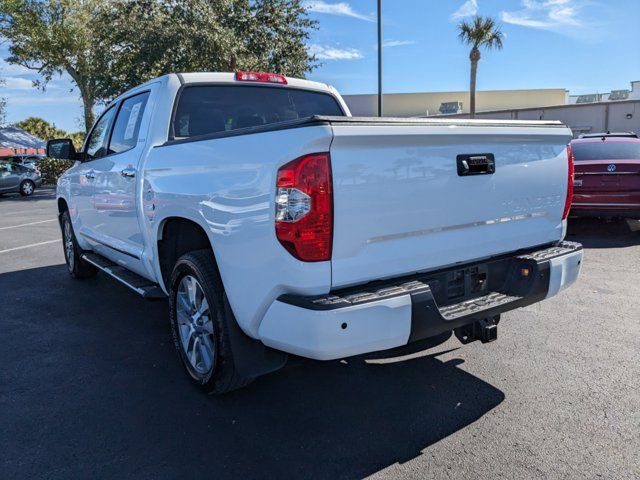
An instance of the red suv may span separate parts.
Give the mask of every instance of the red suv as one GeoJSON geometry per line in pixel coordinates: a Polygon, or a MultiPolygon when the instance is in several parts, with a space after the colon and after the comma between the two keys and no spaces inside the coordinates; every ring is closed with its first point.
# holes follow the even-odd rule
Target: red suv
{"type": "Polygon", "coordinates": [[[584,136],[571,142],[575,163],[574,194],[571,212],[572,216],[604,216],[640,218],[640,139],[634,134],[607,134],[601,134],[584,136]]]}

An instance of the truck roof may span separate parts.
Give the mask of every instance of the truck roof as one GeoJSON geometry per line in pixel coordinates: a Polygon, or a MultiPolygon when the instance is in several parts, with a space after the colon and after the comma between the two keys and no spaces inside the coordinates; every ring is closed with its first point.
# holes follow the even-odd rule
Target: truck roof
{"type": "MultiPolygon", "coordinates": [[[[194,83],[241,83],[236,78],[236,73],[230,72],[187,72],[174,74],[181,78],[183,83],[187,84],[194,83]]],[[[293,87],[328,92],[332,90],[330,86],[324,83],[290,77],[285,76],[288,84],[281,87],[293,87]]],[[[269,83],[268,85],[272,85],[279,86],[279,85],[269,83]]]]}
{"type": "Polygon", "coordinates": [[[226,84],[240,84],[267,85],[280,88],[296,88],[323,92],[332,94],[340,99],[343,107],[346,109],[346,105],[339,95],[335,88],[327,84],[308,80],[285,76],[287,82],[286,86],[274,83],[252,82],[244,82],[236,80],[236,73],[232,72],[184,72],[182,73],[171,73],[151,79],[144,83],[128,90],[119,95],[108,104],[110,105],[118,101],[123,97],[128,96],[137,91],[143,89],[153,83],[162,82],[166,83],[172,79],[178,79],[181,84],[215,83],[226,84]]]}

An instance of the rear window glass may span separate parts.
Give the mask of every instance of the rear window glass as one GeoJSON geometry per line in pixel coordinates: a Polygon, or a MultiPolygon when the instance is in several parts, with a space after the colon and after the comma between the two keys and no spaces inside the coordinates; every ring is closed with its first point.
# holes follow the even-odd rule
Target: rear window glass
{"type": "Polygon", "coordinates": [[[182,92],[179,98],[173,125],[175,137],[188,137],[263,125],[302,118],[314,115],[344,116],[344,114],[335,98],[329,94],[289,88],[257,86],[207,85],[186,87],[182,92]]]}
{"type": "Polygon", "coordinates": [[[640,159],[640,142],[601,142],[577,143],[573,143],[572,148],[575,161],[596,160],[603,160],[640,159]]]}

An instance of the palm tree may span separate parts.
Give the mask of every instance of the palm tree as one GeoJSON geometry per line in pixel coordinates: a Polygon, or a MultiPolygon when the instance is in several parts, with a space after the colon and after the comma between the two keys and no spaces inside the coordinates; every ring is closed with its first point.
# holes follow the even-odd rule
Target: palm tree
{"type": "Polygon", "coordinates": [[[470,118],[475,118],[475,102],[476,84],[477,64],[481,57],[480,48],[493,49],[502,49],[504,36],[494,18],[476,15],[470,23],[465,21],[458,26],[459,32],[458,37],[464,43],[472,46],[469,57],[471,63],[470,86],[470,118]]]}

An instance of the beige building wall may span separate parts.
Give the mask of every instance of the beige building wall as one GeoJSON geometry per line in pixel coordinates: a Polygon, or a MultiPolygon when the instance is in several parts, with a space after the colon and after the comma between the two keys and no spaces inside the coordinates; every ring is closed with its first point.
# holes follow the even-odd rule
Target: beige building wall
{"type": "MultiPolygon", "coordinates": [[[[633,132],[640,133],[640,100],[628,100],[626,101],[593,103],[589,104],[574,104],[542,108],[512,109],[490,112],[479,113],[476,118],[483,119],[531,120],[558,120],[572,129],[575,138],[583,133],[596,133],[608,131],[617,132],[633,132]]],[[[448,118],[468,118],[467,114],[444,116],[448,118]]]]}
{"type": "MultiPolygon", "coordinates": [[[[477,92],[476,101],[476,111],[486,111],[563,105],[567,103],[567,91],[563,89],[532,89],[530,90],[504,90],[482,91],[477,92]]],[[[400,117],[438,115],[441,103],[458,101],[463,103],[463,112],[468,112],[469,102],[469,93],[465,91],[458,92],[401,93],[397,94],[383,94],[383,111],[385,116],[396,116],[400,117]]],[[[377,115],[377,94],[365,94],[363,95],[344,95],[343,97],[354,116],[372,116],[377,115]]]]}

